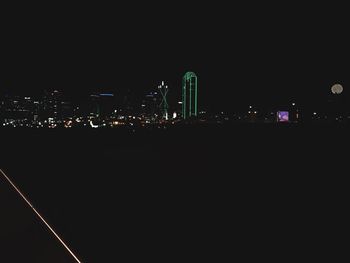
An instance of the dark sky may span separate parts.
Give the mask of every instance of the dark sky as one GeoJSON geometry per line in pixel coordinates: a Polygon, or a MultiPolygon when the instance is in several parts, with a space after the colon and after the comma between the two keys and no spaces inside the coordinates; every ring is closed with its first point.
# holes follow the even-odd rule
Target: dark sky
{"type": "Polygon", "coordinates": [[[0,80],[0,90],[36,92],[46,89],[57,88],[72,94],[86,93],[96,90],[109,90],[130,89],[140,94],[155,87],[163,79],[169,83],[173,96],[179,95],[182,75],[189,70],[196,72],[199,77],[201,105],[227,109],[249,103],[272,104],[287,100],[311,101],[329,93],[331,84],[341,82],[345,87],[350,84],[347,64],[349,60],[348,20],[343,6],[332,4],[316,5],[276,3],[252,3],[239,4],[174,2],[170,3],[141,3],[128,0],[128,4],[110,5],[36,5],[19,6],[5,10],[5,14],[2,18],[2,48],[0,80]]]}

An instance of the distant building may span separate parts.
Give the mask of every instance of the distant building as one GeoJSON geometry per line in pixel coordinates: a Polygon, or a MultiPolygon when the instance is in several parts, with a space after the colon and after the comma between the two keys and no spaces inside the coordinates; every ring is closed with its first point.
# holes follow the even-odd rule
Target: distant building
{"type": "Polygon", "coordinates": [[[193,117],[197,117],[198,113],[198,80],[196,74],[192,72],[188,72],[184,75],[182,83],[182,118],[185,119],[193,117]]]}
{"type": "Polygon", "coordinates": [[[141,108],[142,108],[141,113],[149,118],[154,118],[157,113],[158,115],[158,111],[159,107],[158,108],[159,102],[159,94],[157,91],[153,91],[146,94],[142,101],[141,108]]]}
{"type": "Polygon", "coordinates": [[[131,89],[123,89],[125,90],[121,90],[120,93],[118,93],[117,103],[118,107],[118,109],[122,115],[126,116],[127,115],[131,115],[139,108],[139,104],[136,104],[135,101],[135,95],[132,91],[131,89]]]}
{"type": "Polygon", "coordinates": [[[42,104],[41,102],[40,109],[40,118],[44,120],[52,119],[56,121],[62,119],[62,98],[63,94],[59,91],[57,90],[56,90],[48,92],[46,91],[43,97],[42,104]]]}
{"type": "Polygon", "coordinates": [[[164,119],[168,120],[168,112],[169,106],[167,100],[168,88],[167,84],[166,86],[163,80],[161,84],[161,85],[158,86],[159,93],[161,96],[161,101],[159,105],[162,117],[164,119]]]}
{"type": "Polygon", "coordinates": [[[92,115],[99,118],[103,118],[102,119],[111,117],[111,116],[114,111],[116,107],[116,102],[115,95],[112,93],[101,93],[99,94],[94,94],[90,95],[90,115],[92,115]]]}
{"type": "Polygon", "coordinates": [[[2,103],[2,114],[4,119],[13,120],[26,120],[31,119],[32,113],[32,107],[31,101],[19,96],[12,96],[6,95],[3,100],[2,103]]]}

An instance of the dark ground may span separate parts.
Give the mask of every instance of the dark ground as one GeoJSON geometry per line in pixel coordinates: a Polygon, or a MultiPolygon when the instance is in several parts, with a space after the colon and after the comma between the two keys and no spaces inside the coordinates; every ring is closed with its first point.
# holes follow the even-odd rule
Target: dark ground
{"type": "MultiPolygon", "coordinates": [[[[318,258],[333,260],[345,252],[345,243],[342,239],[347,237],[347,212],[349,196],[347,151],[350,143],[349,127],[244,125],[236,126],[177,128],[165,131],[137,131],[133,133],[115,130],[0,130],[1,140],[0,166],[18,185],[84,262],[133,262],[137,260],[159,262],[177,261],[186,262],[208,261],[221,262],[225,259],[247,262],[264,260],[280,262],[285,260],[312,261],[318,258]]],[[[14,194],[4,180],[0,177],[1,233],[1,262],[74,262],[14,194]]]]}

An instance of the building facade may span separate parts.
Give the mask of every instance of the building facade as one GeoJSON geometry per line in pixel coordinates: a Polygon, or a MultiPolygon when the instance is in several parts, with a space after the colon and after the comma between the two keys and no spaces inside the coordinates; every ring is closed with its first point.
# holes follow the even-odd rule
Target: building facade
{"type": "Polygon", "coordinates": [[[198,113],[198,80],[197,75],[193,72],[188,72],[184,75],[182,83],[182,118],[185,119],[190,118],[197,117],[198,113]]]}

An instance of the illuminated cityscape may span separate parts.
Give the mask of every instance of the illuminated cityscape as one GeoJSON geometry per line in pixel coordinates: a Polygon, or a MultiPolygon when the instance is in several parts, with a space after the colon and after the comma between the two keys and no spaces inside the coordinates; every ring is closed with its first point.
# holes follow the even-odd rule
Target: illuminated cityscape
{"type": "Polygon", "coordinates": [[[171,98],[170,89],[180,89],[180,87],[168,87],[163,80],[160,85],[147,93],[139,100],[133,100],[127,95],[122,96],[112,93],[99,93],[87,94],[78,101],[72,100],[61,91],[57,90],[45,92],[40,96],[33,97],[29,94],[24,96],[1,94],[0,101],[0,120],[2,128],[104,128],[127,127],[131,128],[142,127],[163,127],[170,125],[189,123],[209,124],[240,123],[288,123],[292,124],[305,123],[350,123],[349,110],[342,98],[343,88],[340,84],[333,85],[326,100],[318,102],[318,107],[311,109],[293,100],[283,104],[258,106],[248,105],[233,112],[227,112],[221,111],[213,112],[201,107],[198,91],[198,76],[192,72],[188,72],[183,77],[182,98],[171,98]],[[178,103],[169,104],[169,99],[178,103]]]}
{"type": "Polygon", "coordinates": [[[350,148],[350,63],[349,10],[346,2],[330,1],[220,1],[108,1],[61,2],[53,1],[3,1],[2,10],[0,73],[0,263],[26,263],[193,262],[343,262],[349,255],[346,241],[349,218],[346,211],[349,204],[348,159],[347,153],[350,148]]]}

